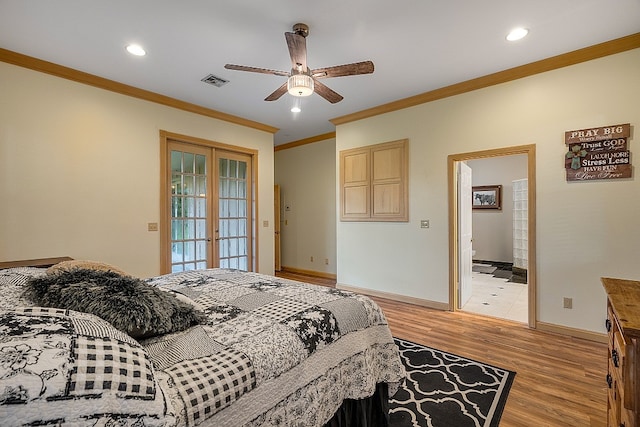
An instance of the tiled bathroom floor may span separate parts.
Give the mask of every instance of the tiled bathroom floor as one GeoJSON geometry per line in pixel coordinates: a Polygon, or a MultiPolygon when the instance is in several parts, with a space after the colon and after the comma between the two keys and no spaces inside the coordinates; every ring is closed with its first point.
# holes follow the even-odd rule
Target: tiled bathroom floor
{"type": "Polygon", "coordinates": [[[463,306],[462,310],[479,314],[496,317],[526,323],[528,322],[528,285],[519,283],[509,282],[505,279],[495,277],[491,274],[472,272],[472,295],[468,302],[463,306]]]}

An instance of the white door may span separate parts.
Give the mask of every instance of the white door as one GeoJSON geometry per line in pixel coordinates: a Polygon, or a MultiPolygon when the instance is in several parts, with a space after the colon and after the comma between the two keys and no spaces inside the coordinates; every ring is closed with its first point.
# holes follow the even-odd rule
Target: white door
{"type": "Polygon", "coordinates": [[[458,291],[458,308],[461,309],[469,300],[472,294],[472,169],[466,163],[458,162],[458,224],[458,276],[459,280],[458,291]]]}

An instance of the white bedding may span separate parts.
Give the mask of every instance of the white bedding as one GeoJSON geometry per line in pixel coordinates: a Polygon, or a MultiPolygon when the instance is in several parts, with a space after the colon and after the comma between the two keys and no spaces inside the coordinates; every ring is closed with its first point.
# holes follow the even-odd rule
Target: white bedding
{"type": "Polygon", "coordinates": [[[191,301],[206,313],[206,321],[187,330],[138,342],[95,316],[71,311],[24,307],[29,303],[20,299],[20,288],[30,276],[44,274],[42,269],[21,269],[0,270],[0,317],[0,426],[35,424],[70,426],[116,425],[203,426],[323,426],[346,399],[359,399],[372,396],[378,383],[388,383],[391,396],[405,373],[383,313],[371,299],[353,293],[286,280],[260,274],[218,269],[178,273],[147,279],[148,283],[179,294],[183,300],[191,301]]]}

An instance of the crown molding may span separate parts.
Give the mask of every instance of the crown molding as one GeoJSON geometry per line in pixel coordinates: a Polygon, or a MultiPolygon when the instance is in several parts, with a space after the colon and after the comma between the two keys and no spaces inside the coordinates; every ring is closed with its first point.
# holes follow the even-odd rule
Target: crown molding
{"type": "Polygon", "coordinates": [[[274,152],[292,148],[312,143],[329,139],[336,137],[336,131],[330,132],[299,140],[290,142],[285,144],[278,145],[274,147],[274,152]]]}
{"type": "Polygon", "coordinates": [[[466,81],[416,95],[350,114],[328,120],[335,125],[343,124],[395,111],[468,92],[511,81],[576,64],[630,50],[640,48],[640,32],[627,36],[563,54],[527,64],[466,81]]]}
{"type": "Polygon", "coordinates": [[[274,134],[280,129],[268,125],[197,105],[114,81],[50,62],[8,50],[0,48],[0,61],[73,81],[107,90],[124,95],[144,100],[189,112],[274,134]]]}

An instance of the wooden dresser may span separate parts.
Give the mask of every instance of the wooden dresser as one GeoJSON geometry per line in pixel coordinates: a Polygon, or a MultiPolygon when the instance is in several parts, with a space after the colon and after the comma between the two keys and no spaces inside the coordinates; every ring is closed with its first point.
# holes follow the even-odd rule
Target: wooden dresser
{"type": "Polygon", "coordinates": [[[607,294],[607,313],[606,328],[608,332],[608,373],[607,377],[608,393],[608,427],[640,427],[640,307],[640,281],[627,280],[610,278],[602,278],[602,282],[607,294]]]}

